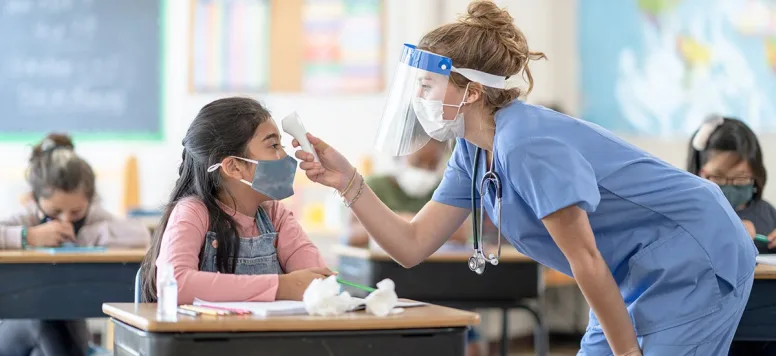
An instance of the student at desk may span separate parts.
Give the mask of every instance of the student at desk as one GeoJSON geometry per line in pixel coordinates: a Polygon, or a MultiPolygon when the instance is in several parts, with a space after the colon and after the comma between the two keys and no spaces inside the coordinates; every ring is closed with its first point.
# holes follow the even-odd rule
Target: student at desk
{"type": "MultiPolygon", "coordinates": [[[[139,223],[118,219],[100,207],[96,200],[95,174],[89,164],[74,152],[74,145],[67,135],[51,134],[33,148],[26,177],[31,189],[32,201],[24,207],[23,212],[0,220],[0,249],[19,249],[41,247],[58,247],[65,243],[87,246],[144,247],[148,245],[150,238],[148,231],[139,223]]],[[[84,321],[5,320],[0,322],[0,355],[84,355],[88,347],[88,332],[84,321]]]]}
{"type": "MultiPolygon", "coordinates": [[[[759,142],[754,132],[743,122],[737,119],[712,116],[703,123],[693,136],[689,146],[688,163],[687,170],[719,185],[723,193],[745,225],[760,253],[776,253],[776,209],[762,198],[767,175],[759,142]],[[756,238],[758,234],[767,238],[770,242],[766,242],[756,238]]],[[[730,356],[761,356],[776,355],[776,344],[770,342],[734,341],[730,350],[730,356]]]]}
{"type": "Polygon", "coordinates": [[[191,124],[183,140],[182,162],[178,170],[179,175],[150,250],[143,263],[143,300],[156,300],[157,266],[172,264],[178,285],[178,304],[192,303],[195,298],[213,302],[299,300],[312,280],[330,275],[320,254],[289,210],[280,201],[293,195],[293,182],[298,162],[287,155],[280,143],[280,133],[269,112],[255,99],[233,97],[217,100],[204,106],[191,124]]]}
{"type": "Polygon", "coordinates": [[[743,122],[737,119],[712,116],[702,124],[693,136],[689,148],[687,170],[719,185],[723,193],[745,225],[760,253],[776,253],[776,209],[762,198],[766,182],[767,174],[759,141],[754,132],[743,122]],[[767,238],[769,242],[762,241],[754,238],[759,234],[767,238]]]}

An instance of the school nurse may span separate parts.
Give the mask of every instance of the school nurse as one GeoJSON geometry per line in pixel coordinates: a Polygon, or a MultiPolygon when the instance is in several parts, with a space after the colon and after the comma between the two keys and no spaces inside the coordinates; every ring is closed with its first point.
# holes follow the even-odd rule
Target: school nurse
{"type": "MultiPolygon", "coordinates": [[[[404,156],[431,140],[458,139],[443,180],[432,199],[409,223],[389,210],[363,182],[362,177],[340,153],[316,137],[309,136],[321,159],[314,163],[312,155],[299,150],[296,155],[310,180],[337,189],[374,240],[405,268],[416,265],[439,248],[470,214],[472,206],[481,206],[514,248],[543,264],[574,276],[591,308],[590,321],[578,355],[726,355],[752,286],[756,249],[743,224],[716,185],[663,162],[597,126],[516,99],[524,93],[508,85],[510,77],[525,77],[531,89],[532,79],[527,63],[544,55],[529,51],[524,35],[513,25],[513,17],[487,0],[470,3],[467,16],[425,34],[417,47],[406,46],[390,92],[376,142],[381,150],[404,156]]],[[[499,255],[484,252],[478,245],[469,267],[481,273],[487,264],[495,264],[499,255]]]]}

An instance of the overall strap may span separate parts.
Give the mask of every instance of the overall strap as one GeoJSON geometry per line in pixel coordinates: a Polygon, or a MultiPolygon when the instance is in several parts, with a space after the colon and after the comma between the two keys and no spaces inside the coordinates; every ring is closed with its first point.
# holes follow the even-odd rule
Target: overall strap
{"type": "Polygon", "coordinates": [[[260,234],[275,233],[276,231],[272,222],[270,218],[261,205],[258,209],[256,217],[256,221],[260,234]]]}

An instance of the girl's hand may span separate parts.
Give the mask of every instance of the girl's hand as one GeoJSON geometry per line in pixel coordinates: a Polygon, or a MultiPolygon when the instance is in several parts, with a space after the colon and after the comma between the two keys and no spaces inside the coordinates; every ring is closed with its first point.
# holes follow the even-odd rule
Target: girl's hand
{"type": "Polygon", "coordinates": [[[774,229],[768,236],[769,243],[768,246],[769,249],[773,249],[776,248],[776,229],[774,229]]]}
{"type": "Polygon", "coordinates": [[[744,225],[751,238],[753,238],[753,240],[756,236],[756,232],[755,227],[751,221],[749,220],[742,220],[742,222],[744,225]]]}
{"type": "Polygon", "coordinates": [[[52,220],[43,224],[28,228],[27,237],[27,242],[29,246],[50,247],[60,246],[64,242],[75,242],[75,235],[73,227],[71,223],[56,220],[52,220]]]}
{"type": "MultiPolygon", "coordinates": [[[[306,174],[308,178],[312,181],[335,189],[341,193],[347,189],[349,184],[355,173],[355,169],[343,155],[323,141],[307,132],[307,137],[319,156],[320,162],[314,162],[314,156],[310,153],[300,150],[296,151],[295,157],[302,161],[299,166],[306,174]]],[[[299,144],[295,138],[292,143],[293,147],[298,148],[299,144]]]]}
{"type": "Polygon", "coordinates": [[[335,273],[324,267],[319,267],[294,271],[287,274],[279,275],[278,287],[276,293],[276,300],[290,300],[301,301],[304,293],[307,288],[314,279],[325,278],[335,273]]]}

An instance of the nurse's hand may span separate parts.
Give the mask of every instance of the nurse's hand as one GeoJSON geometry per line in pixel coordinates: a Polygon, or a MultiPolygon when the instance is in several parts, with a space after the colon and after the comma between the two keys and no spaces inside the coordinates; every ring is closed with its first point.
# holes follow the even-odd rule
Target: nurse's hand
{"type": "MultiPolygon", "coordinates": [[[[308,178],[312,181],[335,189],[341,193],[347,189],[349,184],[355,173],[355,169],[343,155],[320,139],[307,132],[307,138],[314,147],[321,162],[314,162],[314,156],[310,153],[300,150],[296,151],[295,157],[302,161],[299,166],[306,174],[308,178]]],[[[299,144],[295,138],[292,142],[293,147],[298,148],[299,144]]]]}

